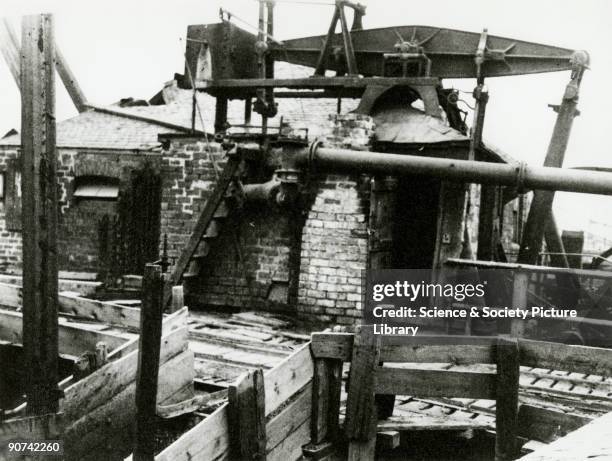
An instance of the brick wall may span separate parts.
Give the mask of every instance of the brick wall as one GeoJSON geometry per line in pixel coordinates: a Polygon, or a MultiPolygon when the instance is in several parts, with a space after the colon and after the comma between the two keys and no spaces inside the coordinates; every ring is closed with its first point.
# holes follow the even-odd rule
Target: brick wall
{"type": "Polygon", "coordinates": [[[8,186],[7,181],[9,177],[8,170],[8,164],[11,159],[16,159],[18,155],[17,148],[5,148],[0,151],[0,171],[4,176],[5,181],[4,188],[4,199],[0,201],[0,272],[5,273],[11,273],[20,272],[22,267],[21,258],[22,244],[21,233],[10,230],[7,224],[7,198],[8,186]]]}
{"type": "MultiPolygon", "coordinates": [[[[289,267],[293,230],[290,214],[263,204],[255,205],[246,204],[243,208],[235,210],[224,222],[219,236],[211,242],[211,249],[207,258],[203,260],[203,267],[199,277],[189,283],[190,297],[199,304],[234,308],[285,309],[288,301],[289,267]]],[[[162,200],[162,234],[168,234],[169,255],[175,262],[189,238],[196,221],[216,183],[216,176],[211,163],[213,157],[221,168],[225,163],[223,152],[218,143],[207,143],[199,139],[182,137],[170,139],[169,146],[162,154],[163,195],[162,200]]]]}
{"type": "MultiPolygon", "coordinates": [[[[297,309],[301,315],[341,324],[353,324],[361,315],[362,304],[361,283],[361,271],[367,268],[368,249],[367,238],[367,222],[369,207],[358,177],[346,175],[327,175],[319,178],[315,199],[306,221],[303,232],[297,309]]],[[[358,149],[367,149],[374,127],[371,117],[352,114],[330,116],[330,131],[324,142],[325,146],[358,149]]]]}
{"type": "MultiPolygon", "coordinates": [[[[120,188],[129,183],[131,172],[135,169],[142,168],[145,162],[157,163],[159,155],[129,151],[81,151],[74,149],[58,149],[58,196],[59,200],[58,261],[59,270],[73,272],[96,272],[100,271],[98,223],[104,215],[116,216],[116,200],[77,200],[73,198],[75,177],[88,175],[113,177],[120,180],[120,188]]],[[[8,231],[6,224],[6,200],[0,207],[0,271],[5,273],[20,272],[22,267],[21,256],[22,232],[8,231]]],[[[17,149],[2,147],[0,151],[0,172],[7,172],[7,161],[17,158],[17,149]]],[[[5,189],[11,185],[6,184],[5,189]]]]}
{"type": "Polygon", "coordinates": [[[168,255],[171,262],[176,262],[184,245],[188,240],[199,213],[203,208],[215,182],[215,173],[211,158],[215,159],[221,168],[224,164],[223,153],[219,144],[210,142],[210,153],[206,143],[198,139],[182,137],[170,141],[169,145],[162,153],[160,170],[162,178],[161,235],[167,235],[168,241],[168,255]]]}

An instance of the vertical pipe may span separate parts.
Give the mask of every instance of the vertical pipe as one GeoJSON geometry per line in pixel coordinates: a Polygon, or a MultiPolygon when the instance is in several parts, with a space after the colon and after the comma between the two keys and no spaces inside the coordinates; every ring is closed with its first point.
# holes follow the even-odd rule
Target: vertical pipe
{"type": "Polygon", "coordinates": [[[23,173],[22,183],[23,227],[23,339],[26,362],[26,392],[28,400],[28,413],[34,415],[57,412],[58,408],[58,317],[57,230],[57,209],[56,152],[53,19],[51,15],[32,15],[23,17],[22,29],[21,76],[20,80],[22,108],[22,151],[23,173]]]}
{"type": "Polygon", "coordinates": [[[161,343],[163,306],[164,284],[161,266],[152,264],[146,264],[143,279],[143,292],[140,323],[140,332],[136,389],[136,437],[134,453],[134,461],[152,461],[154,457],[155,427],[159,367],[161,343]]]}

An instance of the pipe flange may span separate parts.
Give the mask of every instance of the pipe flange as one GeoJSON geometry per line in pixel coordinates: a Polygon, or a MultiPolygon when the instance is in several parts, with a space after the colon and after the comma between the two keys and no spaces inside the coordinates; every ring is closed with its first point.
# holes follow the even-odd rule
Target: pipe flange
{"type": "Polygon", "coordinates": [[[516,169],[516,189],[518,194],[523,194],[528,191],[525,186],[525,182],[527,171],[528,166],[526,162],[521,161],[516,169]]]}
{"type": "Polygon", "coordinates": [[[318,139],[311,143],[309,147],[308,160],[308,170],[311,171],[314,169],[314,164],[316,153],[318,149],[323,143],[321,140],[318,139]]]}

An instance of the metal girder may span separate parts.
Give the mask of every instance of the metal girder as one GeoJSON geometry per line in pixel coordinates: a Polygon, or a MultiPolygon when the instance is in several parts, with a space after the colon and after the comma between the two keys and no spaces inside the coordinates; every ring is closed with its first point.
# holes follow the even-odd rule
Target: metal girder
{"type": "MultiPolygon", "coordinates": [[[[424,26],[401,26],[374,29],[352,30],[350,34],[359,73],[365,76],[382,76],[385,60],[384,55],[395,50],[413,49],[423,53],[431,62],[430,75],[442,78],[466,78],[506,76],[559,71],[571,69],[572,50],[490,35],[486,34],[486,46],[478,48],[484,34],[424,26]],[[397,37],[412,37],[407,40],[397,37]],[[479,57],[479,66],[474,62],[479,57]]],[[[316,67],[326,36],[314,36],[283,41],[283,46],[273,46],[271,50],[276,60],[312,67],[316,67]]],[[[326,46],[342,48],[344,40],[342,34],[334,34],[326,46]]],[[[341,70],[342,62],[336,63],[329,61],[327,68],[331,70],[341,70]]]]}

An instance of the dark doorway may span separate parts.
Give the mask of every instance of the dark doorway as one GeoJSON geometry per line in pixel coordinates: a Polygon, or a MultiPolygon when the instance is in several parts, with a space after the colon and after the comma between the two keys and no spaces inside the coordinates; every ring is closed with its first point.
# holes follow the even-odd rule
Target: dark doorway
{"type": "Polygon", "coordinates": [[[393,268],[420,269],[432,269],[436,242],[440,187],[440,181],[434,178],[418,176],[400,177],[397,190],[394,225],[393,230],[393,256],[392,260],[393,268]]]}

